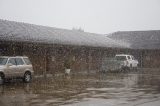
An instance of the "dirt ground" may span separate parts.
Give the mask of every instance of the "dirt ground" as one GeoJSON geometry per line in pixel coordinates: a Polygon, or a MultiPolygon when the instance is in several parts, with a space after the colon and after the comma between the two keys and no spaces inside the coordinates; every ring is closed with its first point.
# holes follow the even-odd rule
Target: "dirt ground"
{"type": "Polygon", "coordinates": [[[100,73],[89,75],[80,75],[60,76],[50,77],[45,79],[40,77],[33,80],[32,83],[27,84],[22,82],[21,80],[14,80],[9,83],[5,83],[5,84],[0,86],[0,106],[60,106],[58,105],[67,106],[159,106],[160,102],[160,69],[138,69],[138,71],[122,72],[118,72],[100,73]]]}

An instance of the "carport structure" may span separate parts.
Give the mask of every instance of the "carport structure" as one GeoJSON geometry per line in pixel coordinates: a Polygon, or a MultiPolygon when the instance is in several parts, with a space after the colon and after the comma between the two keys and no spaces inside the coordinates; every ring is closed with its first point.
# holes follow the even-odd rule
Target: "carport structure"
{"type": "Polygon", "coordinates": [[[132,50],[137,51],[135,50],[140,51],[140,53],[138,57],[139,57],[140,65],[140,66],[144,67],[153,68],[160,68],[160,60],[159,62],[160,58],[160,30],[151,30],[149,31],[120,31],[109,34],[108,37],[114,40],[115,40],[123,42],[129,43],[130,47],[128,47],[132,50]]]}
{"type": "Polygon", "coordinates": [[[122,42],[117,42],[103,35],[91,33],[83,32],[85,31],[73,30],[69,30],[50,27],[35,25],[18,22],[4,20],[0,20],[0,49],[1,55],[23,55],[28,56],[31,60],[33,64],[34,68],[36,74],[42,74],[46,72],[51,73],[53,73],[62,72],[64,68],[64,62],[66,59],[70,59],[74,61],[71,67],[75,72],[78,71],[98,70],[100,68],[101,60],[104,56],[114,56],[115,52],[115,51],[119,51],[129,47],[129,45],[122,42]]]}
{"type": "MultiPolygon", "coordinates": [[[[3,55],[23,55],[27,56],[31,59],[35,72],[35,74],[42,74],[49,73],[53,74],[61,72],[64,72],[64,64],[65,60],[71,60],[73,61],[71,66],[72,72],[86,72],[97,71],[101,68],[102,58],[106,57],[113,57],[115,54],[120,53],[126,53],[133,54],[137,59],[142,61],[142,51],[139,49],[132,49],[130,43],[127,43],[123,41],[118,40],[114,40],[104,35],[85,32],[80,30],[70,30],[62,29],[51,27],[42,26],[18,22],[4,20],[0,20],[0,54],[3,55]]],[[[144,62],[139,62],[142,63],[144,62]]]]}

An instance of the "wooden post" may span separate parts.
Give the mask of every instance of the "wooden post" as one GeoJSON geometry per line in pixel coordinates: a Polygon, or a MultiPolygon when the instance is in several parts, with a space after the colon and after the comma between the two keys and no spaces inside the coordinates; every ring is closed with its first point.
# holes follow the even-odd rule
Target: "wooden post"
{"type": "Polygon", "coordinates": [[[143,66],[143,49],[141,52],[141,69],[143,66]]]}
{"type": "Polygon", "coordinates": [[[91,65],[91,50],[89,49],[88,62],[88,74],[89,74],[91,67],[90,63],[91,65]]]}
{"type": "Polygon", "coordinates": [[[48,73],[46,73],[47,69],[46,70],[47,62],[47,58],[46,60],[47,56],[47,52],[46,54],[47,51],[45,47],[44,49],[44,53],[45,51],[44,56],[45,56],[44,59],[45,63],[44,66],[45,64],[44,69],[45,67],[44,72],[44,78],[48,77],[47,76],[46,74],[48,73]]]}

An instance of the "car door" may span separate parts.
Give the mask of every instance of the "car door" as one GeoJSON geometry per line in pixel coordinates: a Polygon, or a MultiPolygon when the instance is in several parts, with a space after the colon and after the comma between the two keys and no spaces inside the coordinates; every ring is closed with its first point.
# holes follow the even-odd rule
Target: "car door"
{"type": "Polygon", "coordinates": [[[127,56],[128,64],[129,62],[128,66],[131,67],[132,67],[132,61],[131,56],[127,56]]]}
{"type": "Polygon", "coordinates": [[[23,77],[25,69],[25,64],[23,60],[21,59],[23,58],[16,58],[17,68],[17,77],[23,77]]]}
{"type": "Polygon", "coordinates": [[[137,61],[134,57],[135,56],[130,56],[132,57],[133,67],[137,67],[138,62],[137,61]]]}
{"type": "Polygon", "coordinates": [[[5,72],[5,77],[7,78],[11,78],[16,77],[17,70],[17,66],[16,63],[15,58],[9,58],[8,63],[6,64],[8,64],[6,69],[5,72]]]}

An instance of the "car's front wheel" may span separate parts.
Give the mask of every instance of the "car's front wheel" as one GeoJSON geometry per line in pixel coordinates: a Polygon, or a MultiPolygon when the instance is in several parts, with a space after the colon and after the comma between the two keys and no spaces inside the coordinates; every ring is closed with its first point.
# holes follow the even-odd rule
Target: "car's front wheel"
{"type": "Polygon", "coordinates": [[[24,82],[28,83],[31,82],[32,78],[31,73],[28,72],[24,74],[24,79],[23,77],[24,82]]]}

